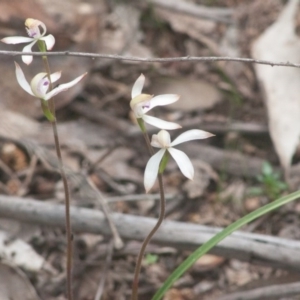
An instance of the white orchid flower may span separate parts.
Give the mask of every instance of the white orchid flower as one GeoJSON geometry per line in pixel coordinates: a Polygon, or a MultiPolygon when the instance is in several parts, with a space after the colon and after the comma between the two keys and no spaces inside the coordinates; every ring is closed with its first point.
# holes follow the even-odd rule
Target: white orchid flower
{"type": "Polygon", "coordinates": [[[192,164],[190,160],[187,155],[183,152],[172,147],[181,143],[193,140],[201,139],[205,139],[215,135],[208,132],[200,130],[194,129],[193,130],[189,130],[181,134],[171,143],[170,135],[167,131],[161,130],[157,135],[153,135],[152,138],[151,144],[153,147],[162,148],[150,158],[146,166],[144,177],[144,185],[147,193],[152,188],[154,184],[158,174],[160,163],[167,150],[176,162],[183,175],[192,180],[194,176],[194,169],[192,164]]]}
{"type": "MultiPolygon", "coordinates": [[[[19,36],[9,37],[3,38],[1,41],[7,44],[14,44],[27,43],[31,43],[24,47],[22,51],[25,52],[32,52],[31,47],[40,40],[44,41],[46,45],[47,50],[51,50],[53,47],[55,43],[55,39],[53,35],[49,34],[50,35],[45,36],[46,32],[46,27],[44,23],[38,20],[30,18],[26,19],[25,24],[26,30],[29,37],[23,37],[19,36]],[[41,33],[40,28],[41,26],[42,31],[41,33]]],[[[28,65],[32,62],[32,56],[27,55],[23,55],[22,58],[23,62],[28,65]]]]}
{"type": "Polygon", "coordinates": [[[181,128],[181,125],[171,122],[165,121],[155,117],[146,115],[146,113],[156,106],[162,106],[170,104],[175,102],[179,99],[179,95],[171,94],[160,95],[153,97],[154,95],[142,94],[143,85],[144,87],[145,78],[143,74],[141,74],[134,84],[132,90],[131,94],[132,100],[130,101],[130,105],[137,119],[141,118],[147,123],[161,129],[167,129],[169,130],[181,128]]]}
{"type": "MultiPolygon", "coordinates": [[[[48,78],[47,73],[38,73],[31,81],[29,85],[20,66],[15,62],[16,70],[16,74],[17,80],[19,84],[26,92],[35,97],[46,101],[50,99],[59,93],[68,89],[78,83],[87,73],[85,73],[68,83],[62,84],[58,86],[51,91],[47,92],[50,86],[50,82],[48,78]]],[[[61,72],[56,72],[51,74],[50,78],[52,83],[57,81],[61,76],[61,72]]]]}

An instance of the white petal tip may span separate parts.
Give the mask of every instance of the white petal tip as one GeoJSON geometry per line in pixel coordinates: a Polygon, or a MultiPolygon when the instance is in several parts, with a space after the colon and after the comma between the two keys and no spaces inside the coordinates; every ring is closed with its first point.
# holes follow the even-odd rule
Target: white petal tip
{"type": "Polygon", "coordinates": [[[174,123],[174,125],[164,129],[168,130],[173,130],[180,129],[183,127],[181,125],[174,123]]]}
{"type": "Polygon", "coordinates": [[[194,180],[194,172],[191,174],[185,174],[186,178],[187,178],[192,181],[194,180]]]}
{"type": "Polygon", "coordinates": [[[131,95],[132,100],[134,98],[140,94],[141,94],[144,84],[145,80],[145,77],[142,73],[137,79],[134,84],[132,88],[131,95]]]}
{"type": "Polygon", "coordinates": [[[145,184],[144,186],[145,188],[145,193],[147,193],[148,194],[153,186],[150,186],[145,184]]]}
{"type": "Polygon", "coordinates": [[[89,72],[85,72],[85,73],[80,76],[79,75],[80,80],[85,77],[88,73],[89,72]]]}
{"type": "Polygon", "coordinates": [[[10,38],[2,38],[0,41],[6,44],[12,44],[12,42],[8,39],[10,38]]]}
{"type": "Polygon", "coordinates": [[[33,58],[32,56],[22,56],[22,61],[26,64],[28,65],[32,62],[33,58]]]}
{"type": "Polygon", "coordinates": [[[46,44],[47,50],[51,50],[54,46],[55,42],[55,40],[54,36],[50,34],[49,36],[48,34],[48,36],[44,38],[44,40],[46,44]]]}

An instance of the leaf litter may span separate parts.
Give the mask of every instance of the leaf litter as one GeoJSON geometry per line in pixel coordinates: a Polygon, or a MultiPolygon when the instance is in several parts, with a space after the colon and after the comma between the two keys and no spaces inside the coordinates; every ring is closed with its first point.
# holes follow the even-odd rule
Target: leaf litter
{"type": "MultiPolygon", "coordinates": [[[[266,200],[265,195],[255,197],[255,203],[250,205],[244,195],[248,187],[260,184],[256,177],[261,174],[262,161],[269,160],[277,173],[280,161],[285,170],[294,169],[291,165],[298,141],[298,69],[225,63],[174,63],[146,65],[104,60],[93,61],[62,57],[54,59],[53,69],[59,67],[72,72],[66,72],[66,81],[83,68],[93,70],[88,86],[81,86],[63,99],[57,99],[64,147],[63,152],[69,165],[75,205],[96,208],[97,204],[93,197],[89,198],[83,179],[87,175],[106,197],[129,196],[143,193],[142,176],[148,156],[141,135],[134,132],[128,108],[130,87],[140,73],[146,73],[148,80],[145,90],[160,93],[178,93],[172,89],[177,88],[182,97],[179,104],[185,107],[179,114],[164,107],[156,115],[164,119],[187,124],[196,117],[224,130],[207,146],[232,155],[232,161],[238,161],[233,167],[225,160],[217,166],[212,163],[214,152],[208,150],[204,161],[199,160],[202,145],[196,144],[185,149],[196,163],[196,177],[194,182],[187,181],[176,173],[171,165],[166,172],[166,184],[176,199],[167,202],[167,218],[213,226],[226,226],[244,214],[244,209],[249,210],[266,200]],[[235,121],[265,125],[268,117],[274,147],[266,135],[239,131],[232,140],[232,133],[227,130],[235,121]],[[252,172],[244,169],[237,157],[247,160],[252,172]],[[168,85],[161,84],[161,78],[168,78],[168,85]],[[262,91],[257,86],[257,78],[262,82],[262,91]],[[243,100],[236,103],[236,94],[243,100]],[[113,145],[118,151],[109,151],[113,145]],[[108,156],[99,160],[106,151],[108,156]],[[99,113],[98,119],[91,111],[99,113]],[[252,176],[242,176],[246,171],[252,176]],[[266,102],[266,112],[262,101],[266,102]]],[[[154,5],[154,9],[126,4],[109,6],[104,0],[100,4],[93,1],[65,1],[69,9],[62,9],[60,2],[51,5],[46,1],[38,0],[39,6],[48,20],[61,20],[50,25],[53,34],[59,34],[59,49],[90,52],[96,51],[119,54],[162,57],[192,55],[207,56],[224,54],[248,57],[251,52],[256,59],[298,61],[298,36],[295,31],[299,16],[288,15],[284,20],[278,17],[283,11],[282,1],[243,1],[223,0],[206,7],[225,9],[230,8],[234,19],[233,24],[192,16],[180,11],[176,12],[154,5]],[[271,32],[275,25],[289,32],[279,39],[271,32]],[[257,46],[265,40],[268,46],[257,46]],[[268,31],[271,37],[266,41],[268,31]],[[294,43],[288,44],[289,37],[294,43]]],[[[0,148],[5,150],[12,144],[18,147],[7,160],[0,150],[0,158],[12,172],[0,168],[0,193],[18,193],[19,187],[8,189],[8,184],[16,178],[22,183],[25,179],[33,151],[23,140],[39,142],[45,156],[41,155],[27,188],[27,196],[46,201],[60,202],[54,189],[60,177],[47,160],[54,151],[49,128],[40,120],[39,108],[15,88],[16,84],[9,70],[13,69],[8,59],[1,59],[1,65],[9,73],[1,79],[0,89],[4,100],[2,104],[5,118],[0,119],[0,148]],[[20,159],[22,168],[15,167],[20,159]]],[[[0,265],[0,275],[11,282],[19,282],[23,289],[33,293],[29,299],[43,299],[64,300],[64,254],[65,248],[63,232],[55,228],[44,228],[37,225],[38,230],[16,236],[3,232],[3,245],[9,263],[0,265]],[[42,271],[42,266],[47,266],[51,271],[42,271]],[[16,256],[7,255],[16,250],[16,256]]],[[[74,236],[75,253],[74,278],[77,299],[93,299],[103,277],[106,279],[102,299],[129,299],[134,264],[139,244],[124,251],[113,250],[112,259],[104,273],[106,259],[109,253],[110,238],[82,233],[74,236]]],[[[237,289],[243,289],[250,281],[259,286],[265,280],[274,281],[278,278],[288,277],[288,271],[232,260],[210,254],[192,268],[166,295],[165,299],[214,299],[237,289]]],[[[167,276],[191,251],[185,250],[160,251],[162,247],[151,245],[148,250],[158,257],[152,264],[144,262],[141,279],[141,299],[149,299],[167,276]]],[[[256,227],[256,232],[297,239],[297,216],[293,205],[271,215],[256,227]]],[[[112,202],[109,207],[114,211],[157,217],[157,200],[143,204],[142,200],[112,202]]],[[[21,4],[23,12],[16,16],[20,25],[27,16],[28,6],[21,4]]],[[[12,16],[0,29],[4,37],[14,22],[12,16]]],[[[9,285],[7,290],[0,288],[4,300],[14,291],[9,285]]],[[[196,5],[207,5],[207,1],[190,1],[196,5]]],[[[14,26],[15,30],[21,34],[22,26],[14,26]]],[[[297,6],[293,0],[288,4],[297,6]]],[[[300,159],[296,152],[294,160],[300,159]]]]}

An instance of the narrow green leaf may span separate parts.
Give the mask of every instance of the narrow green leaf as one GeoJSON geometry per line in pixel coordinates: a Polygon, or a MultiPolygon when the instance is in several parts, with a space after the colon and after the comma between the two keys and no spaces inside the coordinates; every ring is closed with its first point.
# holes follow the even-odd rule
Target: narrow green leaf
{"type": "Polygon", "coordinates": [[[297,191],[281,198],[260,208],[255,211],[250,213],[242,218],[233,223],[217,234],[193,252],[187,259],[183,261],[167,279],[164,283],[162,287],[156,292],[152,299],[153,300],[160,300],[167,291],[173,284],[177,280],[202,256],[210,250],[216,245],[232,233],[237,230],[244,225],[271,211],[280,207],[300,197],[300,191],[297,191]]]}

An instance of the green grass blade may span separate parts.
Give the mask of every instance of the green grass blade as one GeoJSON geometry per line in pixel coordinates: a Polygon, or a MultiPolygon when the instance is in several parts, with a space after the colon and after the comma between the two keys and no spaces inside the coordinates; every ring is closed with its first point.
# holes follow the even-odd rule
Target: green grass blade
{"type": "Polygon", "coordinates": [[[217,234],[197,249],[185,260],[181,263],[167,279],[159,290],[155,294],[151,300],[160,300],[167,291],[173,284],[177,280],[202,256],[210,250],[216,245],[232,233],[237,230],[244,225],[269,212],[300,197],[300,191],[297,191],[281,198],[260,208],[253,212],[252,212],[238,220],[233,223],[217,234]]]}

